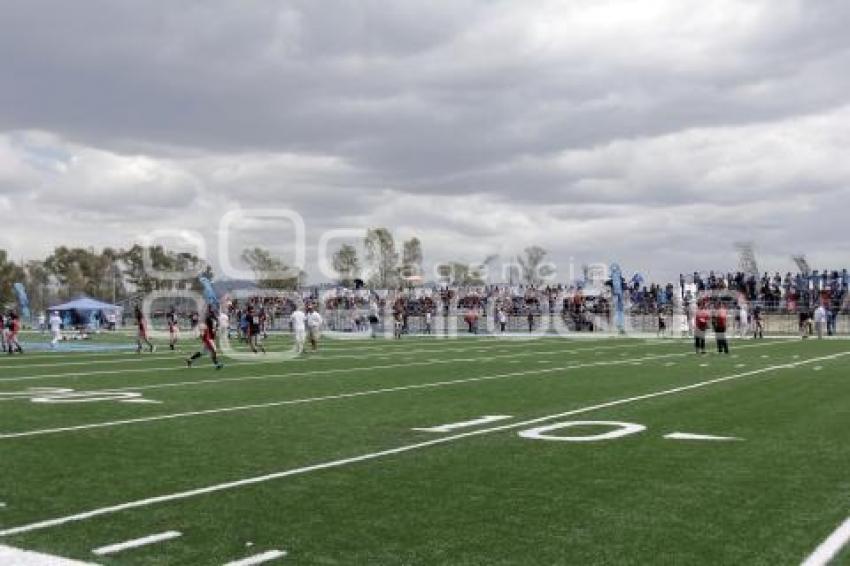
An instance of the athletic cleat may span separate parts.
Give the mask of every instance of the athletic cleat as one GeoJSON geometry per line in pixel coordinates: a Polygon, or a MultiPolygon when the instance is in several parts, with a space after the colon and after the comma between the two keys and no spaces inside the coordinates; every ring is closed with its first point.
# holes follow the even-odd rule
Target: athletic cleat
{"type": "Polygon", "coordinates": [[[220,363],[218,364],[216,364],[215,367],[216,370],[220,370],[224,368],[224,365],[220,363]]]}
{"type": "Polygon", "coordinates": [[[186,362],[188,368],[192,368],[193,366],[192,361],[189,357],[188,359],[187,357],[186,362]]]}

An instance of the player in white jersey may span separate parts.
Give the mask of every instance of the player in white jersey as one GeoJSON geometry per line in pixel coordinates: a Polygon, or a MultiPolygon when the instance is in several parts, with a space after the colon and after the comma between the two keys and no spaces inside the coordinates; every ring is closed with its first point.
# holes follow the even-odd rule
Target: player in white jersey
{"type": "Polygon", "coordinates": [[[61,339],[61,319],[58,312],[54,311],[51,315],[49,319],[49,326],[52,334],[51,347],[55,348],[57,344],[61,339]]]}
{"type": "Polygon", "coordinates": [[[746,338],[749,333],[749,328],[750,324],[749,315],[746,303],[741,302],[739,306],[739,338],[746,338]]]}
{"type": "Polygon", "coordinates": [[[218,324],[219,338],[221,338],[221,333],[223,332],[225,338],[230,339],[230,322],[229,317],[222,307],[222,309],[219,314],[218,319],[218,324]]]}
{"type": "Polygon", "coordinates": [[[306,316],[299,305],[290,317],[295,345],[295,350],[296,354],[302,354],[304,350],[304,345],[306,337],[306,316]]]}
{"type": "Polygon", "coordinates": [[[312,351],[317,351],[323,320],[321,316],[312,305],[307,307],[306,323],[309,341],[310,341],[312,351]]]}

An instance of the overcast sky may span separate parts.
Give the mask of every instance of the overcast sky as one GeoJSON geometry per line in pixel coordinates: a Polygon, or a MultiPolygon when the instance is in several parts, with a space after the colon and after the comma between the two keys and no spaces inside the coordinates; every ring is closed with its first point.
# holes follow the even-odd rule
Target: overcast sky
{"type": "MultiPolygon", "coordinates": [[[[850,265],[846,215],[850,212],[850,3],[845,0],[725,0],[407,1],[91,0],[80,2],[30,0],[4,4],[0,28],[0,243],[15,258],[44,256],[54,245],[123,246],[155,230],[185,228],[204,233],[214,264],[220,215],[235,208],[290,209],[303,216],[307,230],[308,270],[317,279],[315,248],[324,230],[387,226],[400,237],[419,236],[428,263],[449,260],[479,261],[491,253],[507,259],[529,244],[543,245],[566,276],[570,264],[619,261],[627,272],[640,271],[665,280],[684,270],[736,268],[734,241],[754,241],[762,268],[789,270],[791,253],[806,253],[814,268],[850,265]]],[[[291,236],[292,230],[271,228],[249,242],[272,247],[291,236]]]]}

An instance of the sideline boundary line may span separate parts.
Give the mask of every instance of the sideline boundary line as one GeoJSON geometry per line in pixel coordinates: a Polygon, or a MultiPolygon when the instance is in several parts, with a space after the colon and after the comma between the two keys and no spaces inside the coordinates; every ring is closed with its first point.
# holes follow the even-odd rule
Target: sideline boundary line
{"type": "MultiPolygon", "coordinates": [[[[174,355],[175,364],[164,367],[153,367],[105,370],[98,370],[90,372],[68,372],[49,374],[43,374],[0,378],[0,383],[23,381],[30,381],[46,379],[84,377],[158,371],[186,371],[184,359],[178,355],[174,355]]],[[[330,361],[350,359],[362,360],[391,358],[396,357],[400,354],[431,354],[439,352],[409,351],[400,351],[396,354],[377,354],[330,356],[321,356],[316,358],[306,357],[295,358],[287,361],[297,363],[304,363],[313,359],[319,361],[330,361]]],[[[260,358],[256,360],[235,362],[234,367],[280,363],[280,360],[272,360],[260,358]]],[[[468,348],[452,349],[449,351],[460,352],[468,352],[497,351],[494,349],[468,348]]],[[[538,353],[588,351],[585,347],[581,349],[546,350],[537,350],[538,353]]],[[[612,346],[600,346],[596,348],[613,348],[617,349],[642,345],[654,345],[642,343],[612,346]]],[[[19,366],[26,368],[24,363],[19,366]]],[[[58,363],[60,367],[65,364],[58,363]]]]}
{"type": "MultiPolygon", "coordinates": [[[[446,359],[432,358],[421,361],[358,367],[321,369],[297,372],[253,375],[177,382],[168,382],[113,388],[102,388],[97,390],[112,392],[133,391],[189,386],[197,384],[210,384],[271,379],[286,377],[298,377],[390,369],[470,362],[485,362],[497,359],[536,355],[543,356],[589,352],[613,349],[618,350],[632,347],[632,344],[622,346],[603,346],[565,350],[540,350],[529,352],[514,352],[502,354],[493,354],[486,357],[471,357],[446,359]]],[[[163,368],[137,368],[126,370],[108,370],[104,372],[57,374],[53,376],[30,376],[22,378],[0,378],[0,383],[7,381],[27,381],[57,377],[84,377],[108,374],[133,373],[153,371],[187,371],[185,367],[169,367],[163,368]]],[[[740,346],[739,349],[772,346],[774,343],[758,343],[749,345],[740,346]]],[[[241,362],[236,366],[271,364],[275,362],[259,361],[257,362],[241,362]]],[[[642,344],[641,345],[651,346],[666,345],[662,343],[642,344]]],[[[17,393],[20,391],[0,391],[0,393],[17,393]]],[[[322,358],[323,361],[334,358],[322,358]]]]}

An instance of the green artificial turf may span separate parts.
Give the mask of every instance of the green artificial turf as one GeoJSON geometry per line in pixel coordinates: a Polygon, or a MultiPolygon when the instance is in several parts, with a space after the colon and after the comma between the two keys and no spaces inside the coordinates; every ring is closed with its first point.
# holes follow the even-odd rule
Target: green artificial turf
{"type": "MultiPolygon", "coordinates": [[[[160,343],[157,353],[38,353],[0,358],[0,503],[0,531],[136,501],[139,506],[0,537],[1,544],[102,564],[221,564],[273,549],[286,550],[280,564],[389,565],[719,564],[798,564],[850,515],[850,358],[848,341],[733,341],[732,356],[696,356],[685,341],[460,338],[456,340],[408,338],[400,341],[325,340],[321,352],[286,362],[257,356],[245,361],[228,359],[220,372],[205,357],[189,370],[182,360],[197,344],[185,338],[174,353],[160,343]],[[645,431],[595,443],[524,439],[519,431],[566,421],[617,421],[644,425],[645,431]],[[52,393],[32,388],[59,388],[117,396],[133,394],[149,402],[31,402],[52,393]],[[179,538],[106,556],[92,555],[93,548],[170,530],[181,531],[179,538]],[[149,499],[287,471],[300,473],[171,500],[149,499]],[[486,415],[511,415],[511,419],[437,434],[413,429],[472,420],[486,415]],[[664,439],[672,431],[738,437],[730,442],[664,439]],[[338,462],[403,447],[407,450],[345,463],[338,462]]],[[[555,431],[551,435],[591,435],[613,430],[599,425],[555,431]]],[[[266,343],[272,352],[288,350],[289,338],[276,336],[266,343]]],[[[127,337],[96,337],[94,343],[129,341],[127,337]]],[[[846,549],[837,560],[850,561],[846,549]]]]}

